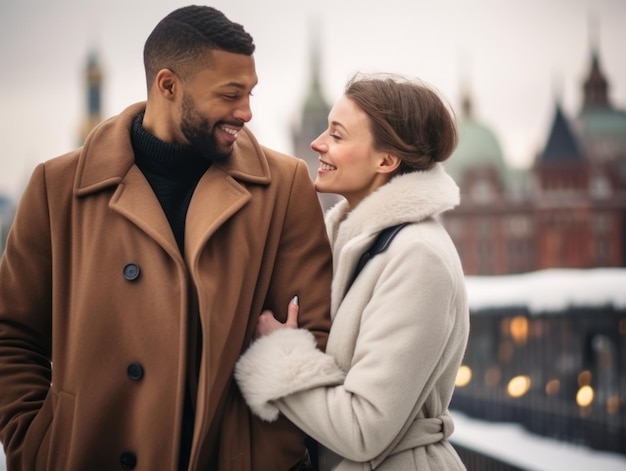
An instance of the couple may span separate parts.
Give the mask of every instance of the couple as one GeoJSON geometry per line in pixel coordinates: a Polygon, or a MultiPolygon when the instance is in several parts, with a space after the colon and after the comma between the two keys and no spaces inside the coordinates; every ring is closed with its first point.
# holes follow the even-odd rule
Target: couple
{"type": "Polygon", "coordinates": [[[437,95],[424,85],[387,77],[353,79],[329,116],[329,128],[312,144],[322,160],[316,189],[346,197],[327,214],[327,234],[314,188],[304,162],[260,146],[245,125],[252,118],[250,95],[257,82],[253,40],[243,28],[212,7],[190,6],[175,10],[155,26],[143,49],[149,99],[98,125],[81,148],[37,166],[21,200],[0,265],[0,438],[6,453],[8,470],[152,470],[283,471],[299,468],[305,454],[305,432],[320,443],[320,469],[464,469],[447,439],[453,429],[447,409],[467,339],[468,315],[461,268],[455,249],[436,217],[458,203],[458,189],[441,165],[457,143],[453,119],[437,95]],[[406,222],[385,251],[373,257],[348,289],[358,259],[384,228],[406,222]],[[275,321],[268,309],[287,323],[275,321]],[[300,303],[287,303],[296,294],[300,303]]]}

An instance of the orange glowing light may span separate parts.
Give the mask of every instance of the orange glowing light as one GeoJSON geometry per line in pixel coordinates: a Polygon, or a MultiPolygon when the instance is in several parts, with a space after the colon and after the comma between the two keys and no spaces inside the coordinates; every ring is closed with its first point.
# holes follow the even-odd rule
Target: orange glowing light
{"type": "Polygon", "coordinates": [[[578,385],[581,387],[590,385],[591,381],[591,372],[588,370],[583,370],[578,376],[578,385]]]}
{"type": "Polygon", "coordinates": [[[618,396],[612,396],[608,398],[607,403],[607,412],[610,414],[616,414],[619,412],[620,406],[620,401],[618,396]]]}
{"type": "Polygon", "coordinates": [[[470,368],[466,365],[462,365],[459,369],[457,373],[455,384],[458,387],[463,387],[467,385],[471,380],[472,376],[472,372],[470,368]]]}
{"type": "Polygon", "coordinates": [[[560,383],[558,379],[551,379],[546,385],[545,390],[547,395],[557,395],[560,389],[560,383]]]}
{"type": "Polygon", "coordinates": [[[576,400],[577,404],[581,407],[586,407],[590,405],[593,401],[594,397],[594,392],[592,386],[585,385],[580,388],[576,396],[576,400]]]}
{"type": "Polygon", "coordinates": [[[510,328],[510,332],[511,336],[517,345],[522,345],[526,343],[528,336],[528,321],[526,317],[522,316],[515,316],[511,321],[510,328]]]}
{"type": "Polygon", "coordinates": [[[514,377],[510,380],[507,387],[507,391],[510,396],[516,398],[520,397],[527,393],[530,388],[531,384],[531,379],[527,376],[522,375],[514,377]]]}

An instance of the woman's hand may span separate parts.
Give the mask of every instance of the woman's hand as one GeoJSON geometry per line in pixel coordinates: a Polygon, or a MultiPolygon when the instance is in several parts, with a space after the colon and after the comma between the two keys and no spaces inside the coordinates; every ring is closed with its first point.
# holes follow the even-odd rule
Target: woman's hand
{"type": "Polygon", "coordinates": [[[299,313],[298,296],[294,296],[288,305],[287,318],[286,322],[283,324],[274,317],[272,311],[268,310],[263,311],[259,317],[254,338],[259,338],[269,334],[279,329],[288,328],[298,328],[297,318],[299,313]]]}

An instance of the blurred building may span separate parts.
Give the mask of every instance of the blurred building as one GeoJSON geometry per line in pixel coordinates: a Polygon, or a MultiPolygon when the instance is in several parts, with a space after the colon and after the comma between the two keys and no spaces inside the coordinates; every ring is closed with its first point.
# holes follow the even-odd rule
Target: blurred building
{"type": "Polygon", "coordinates": [[[554,118],[543,149],[535,158],[532,166],[528,171],[512,169],[507,165],[495,134],[475,117],[469,92],[464,94],[459,132],[459,146],[445,166],[461,187],[462,198],[460,206],[445,215],[444,222],[460,252],[466,275],[498,275],[524,272],[553,267],[571,268],[626,267],[626,111],[616,108],[609,98],[609,83],[602,69],[598,53],[593,49],[587,78],[581,86],[582,105],[577,117],[566,117],[558,98],[554,105],[554,118]]]}
{"type": "MultiPolygon", "coordinates": [[[[310,146],[312,142],[328,128],[328,117],[331,107],[324,97],[320,79],[321,71],[319,45],[315,40],[311,46],[310,63],[310,82],[298,123],[293,126],[292,135],[294,155],[306,161],[313,182],[316,178],[319,165],[318,154],[312,150],[310,146]]],[[[326,210],[341,199],[337,194],[318,194],[322,207],[326,210]]]]}
{"type": "MultiPolygon", "coordinates": [[[[78,134],[78,145],[82,145],[89,132],[98,124],[102,121],[102,95],[103,73],[102,69],[100,65],[98,55],[96,51],[92,51],[88,56],[84,76],[86,112],[78,134]]],[[[4,250],[7,235],[14,218],[16,208],[12,201],[8,198],[0,194],[0,255],[4,250]]]]}
{"type": "Polygon", "coordinates": [[[88,134],[95,126],[101,122],[103,117],[102,110],[102,99],[103,71],[100,64],[97,51],[92,51],[88,56],[84,76],[86,112],[79,131],[79,140],[78,145],[82,145],[88,134]]]}
{"type": "MultiPolygon", "coordinates": [[[[624,293],[624,269],[615,267],[626,267],[626,111],[616,107],[610,100],[609,82],[603,70],[598,51],[592,48],[586,76],[580,88],[581,106],[576,116],[566,116],[559,99],[555,99],[551,125],[546,131],[546,142],[527,171],[508,167],[495,133],[474,115],[470,93],[464,93],[459,128],[459,146],[445,166],[461,188],[461,205],[442,218],[461,254],[471,299],[479,291],[486,302],[471,305],[471,335],[451,407],[483,421],[517,423],[532,433],[581,446],[626,455],[626,305],[622,297],[617,303],[613,297],[624,293]],[[598,292],[602,291],[607,297],[599,301],[598,292]],[[621,278],[609,281],[608,274],[621,278]],[[599,278],[597,268],[605,270],[599,278]],[[520,293],[528,293],[526,300],[520,293]]],[[[485,454],[464,448],[463,457],[468,463],[486,459],[485,454]]]]}

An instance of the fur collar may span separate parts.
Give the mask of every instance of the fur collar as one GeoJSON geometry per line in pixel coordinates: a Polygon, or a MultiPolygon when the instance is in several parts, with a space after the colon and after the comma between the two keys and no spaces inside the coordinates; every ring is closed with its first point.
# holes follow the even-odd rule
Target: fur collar
{"type": "Polygon", "coordinates": [[[417,222],[440,214],[457,206],[461,200],[458,186],[446,172],[443,165],[439,163],[429,170],[409,173],[397,176],[368,196],[350,213],[346,200],[338,203],[327,212],[326,223],[329,237],[334,247],[340,247],[357,236],[371,237],[386,227],[405,222],[417,222]]]}

